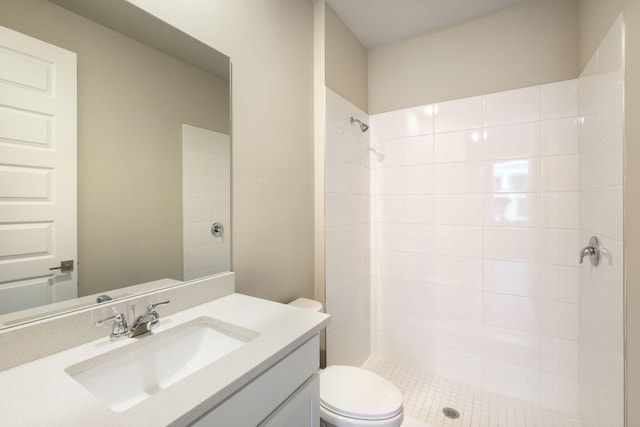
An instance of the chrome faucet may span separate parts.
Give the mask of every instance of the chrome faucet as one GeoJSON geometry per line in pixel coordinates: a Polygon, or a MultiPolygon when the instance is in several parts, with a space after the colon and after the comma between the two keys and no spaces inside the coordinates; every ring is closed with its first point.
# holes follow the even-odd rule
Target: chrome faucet
{"type": "Polygon", "coordinates": [[[158,306],[165,305],[170,303],[170,301],[158,302],[160,303],[151,304],[148,306],[146,312],[136,318],[130,330],[130,337],[135,337],[144,333],[149,332],[159,323],[159,315],[156,309],[158,306]]]}
{"type": "Polygon", "coordinates": [[[120,340],[129,336],[129,331],[127,326],[127,322],[125,316],[121,313],[117,313],[117,314],[108,318],[94,322],[96,326],[101,326],[109,322],[113,322],[113,327],[110,336],[110,341],[116,341],[120,340]]]}
{"type": "MultiPolygon", "coordinates": [[[[113,321],[113,327],[110,336],[110,341],[117,341],[129,337],[135,337],[149,332],[159,324],[159,315],[157,311],[158,306],[169,304],[170,300],[149,305],[145,313],[137,317],[134,316],[135,320],[129,329],[125,315],[118,313],[108,318],[94,322],[96,326],[100,326],[113,321]]],[[[135,309],[135,305],[132,305],[132,309],[135,309]]]]}

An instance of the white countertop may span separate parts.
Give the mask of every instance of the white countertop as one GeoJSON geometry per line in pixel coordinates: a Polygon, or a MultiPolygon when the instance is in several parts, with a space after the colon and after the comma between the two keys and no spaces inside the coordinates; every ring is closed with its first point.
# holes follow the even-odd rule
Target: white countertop
{"type": "Polygon", "coordinates": [[[260,335],[242,347],[217,360],[194,374],[153,395],[130,409],[120,412],[111,410],[65,372],[67,367],[110,351],[135,343],[135,338],[112,343],[108,336],[110,328],[104,328],[106,337],[0,372],[0,424],[15,426],[145,426],[187,425],[218,404],[320,331],[328,322],[328,315],[238,294],[232,294],[160,319],[160,324],[153,333],[159,333],[202,316],[207,316],[258,332],[260,335]]]}

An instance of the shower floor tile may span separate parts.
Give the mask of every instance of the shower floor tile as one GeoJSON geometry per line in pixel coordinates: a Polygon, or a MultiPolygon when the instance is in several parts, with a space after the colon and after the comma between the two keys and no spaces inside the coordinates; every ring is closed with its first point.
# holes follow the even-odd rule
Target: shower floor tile
{"type": "Polygon", "coordinates": [[[407,419],[404,424],[411,427],[581,427],[581,422],[576,414],[556,410],[491,392],[472,386],[457,382],[422,371],[387,361],[371,359],[363,367],[378,374],[394,383],[404,394],[404,412],[407,419]],[[457,419],[446,418],[442,411],[446,407],[454,408],[461,414],[457,419]]]}

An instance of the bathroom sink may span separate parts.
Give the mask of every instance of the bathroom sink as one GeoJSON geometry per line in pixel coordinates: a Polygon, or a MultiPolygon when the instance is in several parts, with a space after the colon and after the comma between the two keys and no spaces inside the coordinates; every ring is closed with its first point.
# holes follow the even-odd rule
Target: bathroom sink
{"type": "Polygon", "coordinates": [[[118,349],[68,367],[65,372],[92,393],[112,410],[118,412],[131,408],[142,401],[241,347],[259,335],[257,332],[249,330],[209,317],[202,317],[159,333],[143,335],[135,342],[118,349]]]}

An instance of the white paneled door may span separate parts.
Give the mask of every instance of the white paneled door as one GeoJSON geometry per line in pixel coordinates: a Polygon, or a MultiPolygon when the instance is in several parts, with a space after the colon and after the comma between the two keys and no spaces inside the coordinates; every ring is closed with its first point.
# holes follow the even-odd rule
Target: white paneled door
{"type": "Polygon", "coordinates": [[[76,80],[76,54],[1,26],[0,29],[0,314],[77,297],[76,166],[76,115],[77,111],[76,80]],[[73,271],[51,270],[67,261],[74,261],[73,271]]]}

